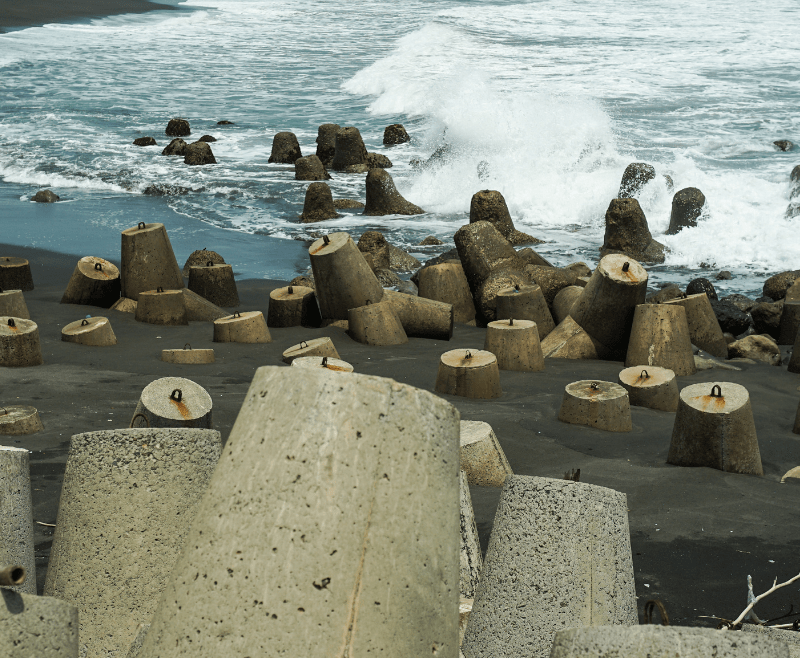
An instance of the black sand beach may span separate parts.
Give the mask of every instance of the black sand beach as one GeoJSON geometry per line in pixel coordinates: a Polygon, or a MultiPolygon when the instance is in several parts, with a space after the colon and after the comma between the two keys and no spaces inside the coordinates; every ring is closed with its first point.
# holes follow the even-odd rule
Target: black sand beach
{"type": "MultiPolygon", "coordinates": [[[[674,414],[632,407],[633,432],[617,434],[561,423],[556,418],[566,383],[591,378],[616,381],[621,362],[547,360],[543,373],[501,372],[502,398],[489,401],[448,397],[466,420],[484,420],[492,425],[516,474],[561,478],[568,469],[581,468],[581,481],[626,492],[640,614],[645,602],[653,597],[664,602],[673,623],[681,625],[716,625],[702,614],[734,619],[746,604],[746,576],[752,574],[756,593],[799,572],[800,526],[797,521],[800,479],[780,484],[781,475],[800,463],[800,437],[791,433],[798,397],[800,377],[775,366],[741,364],[742,371],[708,370],[680,379],[679,386],[714,380],[741,383],[750,392],[765,473],[764,477],[729,474],[706,468],[679,468],[665,464],[674,414]]],[[[432,391],[440,353],[457,347],[483,348],[484,330],[457,324],[452,341],[446,342],[411,338],[408,344],[391,348],[369,347],[353,342],[342,329],[271,329],[273,343],[261,345],[213,344],[210,323],[192,323],[187,327],[161,327],[135,322],[133,315],[94,307],[58,304],[78,257],[0,244],[0,253],[30,259],[36,290],[24,294],[33,320],[38,322],[45,365],[21,369],[0,368],[0,404],[29,404],[38,408],[46,430],[32,436],[3,437],[4,443],[30,449],[35,521],[54,525],[70,436],[76,433],[128,426],[141,391],[150,381],[163,376],[185,376],[205,387],[212,396],[214,424],[226,440],[255,370],[263,365],[280,365],[283,350],[303,339],[330,335],[343,359],[353,364],[356,372],[384,376],[432,391]],[[60,341],[61,327],[88,314],[108,316],[119,341],[113,348],[90,348],[60,341]],[[169,365],[160,360],[161,349],[182,347],[188,342],[195,348],[215,348],[215,364],[192,366],[169,365]]],[[[500,490],[472,487],[472,497],[482,543],[485,551],[500,490]]],[[[260,280],[239,281],[240,310],[268,310],[269,292],[284,282],[260,280]]],[[[790,603],[800,603],[796,588],[785,588],[758,605],[759,616],[768,619],[787,612],[790,603]]],[[[53,528],[36,524],[37,578],[40,592],[44,584],[53,528]]]]}
{"type": "Polygon", "coordinates": [[[38,26],[50,23],[58,23],[128,13],[141,13],[156,10],[174,9],[173,6],[142,0],[61,0],[57,2],[50,0],[27,0],[20,2],[13,0],[0,0],[0,32],[8,29],[38,26]]]}

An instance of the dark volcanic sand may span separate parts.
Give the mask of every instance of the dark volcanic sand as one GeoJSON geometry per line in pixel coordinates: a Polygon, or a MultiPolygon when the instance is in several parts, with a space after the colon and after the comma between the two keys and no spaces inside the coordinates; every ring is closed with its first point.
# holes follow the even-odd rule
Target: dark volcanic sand
{"type": "MultiPolygon", "coordinates": [[[[800,438],[791,432],[799,395],[800,376],[788,373],[785,366],[743,365],[741,372],[712,370],[681,378],[678,386],[713,380],[739,382],[750,391],[765,472],[764,478],[730,474],[706,468],[681,468],[665,465],[674,415],[632,407],[633,432],[618,434],[560,423],[557,416],[565,384],[582,378],[616,381],[621,362],[547,360],[541,373],[500,373],[504,396],[494,401],[476,401],[446,396],[467,420],[484,420],[493,426],[515,473],[558,478],[571,468],[581,468],[581,481],[625,491],[627,496],[639,611],[650,597],[663,601],[674,623],[685,625],[715,624],[700,614],[734,618],[746,606],[746,575],[752,573],[756,594],[766,590],[776,576],[782,582],[800,571],[799,480],[780,485],[780,476],[800,463],[800,438]]],[[[20,369],[0,368],[0,404],[30,404],[39,409],[46,430],[28,437],[2,437],[2,443],[30,448],[35,521],[54,523],[70,436],[75,433],[128,426],[140,392],[150,381],[163,376],[184,376],[201,384],[213,397],[215,426],[227,439],[256,367],[280,364],[283,350],[305,338],[331,336],[341,356],[360,373],[384,376],[432,391],[440,353],[457,347],[483,348],[485,330],[459,325],[451,342],[411,339],[407,345],[383,348],[360,346],[339,329],[272,329],[273,342],[265,345],[213,344],[211,324],[193,323],[187,327],[159,327],[135,322],[133,315],[91,307],[58,304],[78,257],[0,244],[0,255],[18,255],[31,261],[36,290],[24,294],[33,319],[39,324],[45,366],[20,369]],[[119,343],[109,348],[91,348],[60,342],[61,327],[88,314],[109,316],[119,343]],[[161,349],[183,347],[187,341],[195,348],[215,348],[217,362],[193,367],[160,362],[161,349]]],[[[472,497],[482,543],[485,551],[500,490],[472,487],[472,497]]],[[[268,310],[269,291],[285,283],[249,279],[238,283],[243,310],[268,310]]],[[[777,616],[800,602],[797,584],[779,591],[757,606],[762,619],[777,616]]],[[[53,529],[36,524],[38,583],[43,586],[53,529]]]]}
{"type": "Polygon", "coordinates": [[[50,23],[64,22],[86,18],[93,18],[126,13],[141,13],[154,10],[174,9],[174,7],[144,0],[0,0],[0,33],[3,29],[39,26],[50,23]]]}

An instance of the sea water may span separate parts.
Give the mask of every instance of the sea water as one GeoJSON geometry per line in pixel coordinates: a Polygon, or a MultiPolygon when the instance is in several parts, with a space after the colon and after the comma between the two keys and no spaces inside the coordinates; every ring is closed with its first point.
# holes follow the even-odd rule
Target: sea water
{"type": "MultiPolygon", "coordinates": [[[[142,221],[164,221],[180,262],[195,248],[217,249],[243,277],[291,278],[307,269],[306,242],[319,232],[379,230],[423,261],[452,246],[452,234],[467,221],[471,195],[483,188],[503,193],[517,227],[546,241],[535,249],[558,265],[582,260],[594,267],[603,238],[605,212],[629,162],[650,162],[659,174],[638,195],[654,237],[669,247],[666,264],[649,268],[653,284],[733,271],[734,279],[717,283],[719,292],[758,295],[766,275],[800,267],[799,220],[785,217],[790,192],[789,173],[800,160],[800,150],[780,153],[771,142],[781,139],[800,140],[800,46],[795,36],[800,23],[800,5],[794,0],[759,3],[728,0],[623,1],[537,0],[531,2],[426,0],[385,1],[191,0],[168,10],[0,34],[0,241],[115,258],[119,248],[119,231],[142,221]],[[389,171],[402,195],[427,211],[419,217],[367,217],[345,210],[339,219],[311,225],[299,223],[307,182],[294,181],[293,166],[268,164],[273,134],[294,131],[304,154],[314,153],[318,125],[329,122],[359,127],[369,151],[384,153],[395,163],[389,171]],[[161,156],[166,122],[176,115],[191,121],[193,139],[211,133],[217,166],[187,167],[180,158],[161,156]],[[676,190],[697,186],[708,201],[699,225],[667,237],[672,195],[663,174],[673,178],[676,190]],[[383,127],[402,122],[412,136],[411,144],[383,147],[383,127]],[[152,183],[187,188],[188,194],[159,197],[142,195],[152,183]],[[40,188],[53,188],[63,201],[46,207],[28,200],[40,188]],[[429,168],[412,166],[446,143],[449,155],[429,168]],[[134,137],[154,135],[158,147],[133,147],[134,137]],[[428,234],[446,242],[442,247],[415,247],[428,234]]],[[[332,174],[333,197],[364,199],[364,175],[332,174]]]]}

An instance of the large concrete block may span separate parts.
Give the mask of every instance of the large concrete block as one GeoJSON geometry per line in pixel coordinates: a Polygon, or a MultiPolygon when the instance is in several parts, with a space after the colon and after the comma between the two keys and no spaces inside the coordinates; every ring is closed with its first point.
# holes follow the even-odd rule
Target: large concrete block
{"type": "Polygon", "coordinates": [[[454,658],[458,655],[459,548],[458,411],[448,403],[430,393],[383,378],[354,374],[345,375],[320,368],[261,367],[257,370],[207,493],[202,502],[141,651],[140,658],[294,656],[438,656],[454,658]]]}
{"type": "Polygon", "coordinates": [[[36,575],[29,458],[29,451],[21,448],[0,446],[0,565],[20,565],[25,568],[27,575],[25,582],[21,585],[12,588],[16,591],[36,595],[36,575]]]}
{"type": "Polygon", "coordinates": [[[742,631],[769,638],[784,643],[788,646],[789,654],[790,658],[800,658],[800,633],[787,629],[777,629],[754,624],[742,624],[742,631]]]}
{"type": "Polygon", "coordinates": [[[137,226],[121,231],[121,266],[120,270],[121,288],[121,296],[138,301],[140,292],[155,290],[160,287],[166,290],[184,288],[184,283],[181,270],[178,265],[168,236],[163,224],[140,222],[137,226]]]}
{"type": "Polygon", "coordinates": [[[482,563],[482,558],[467,476],[461,469],[459,475],[460,487],[460,516],[461,534],[459,590],[461,598],[471,599],[479,580],[482,563]]]}
{"type": "Polygon", "coordinates": [[[572,481],[514,475],[508,478],[503,489],[462,649],[466,658],[547,658],[555,633],[566,628],[614,624],[637,625],[636,600],[625,494],[605,488],[572,481]]]}
{"type": "Polygon", "coordinates": [[[513,473],[502,448],[492,428],[488,423],[481,421],[460,421],[460,463],[469,483],[478,486],[502,487],[507,477],[513,473]]]}
{"type": "Polygon", "coordinates": [[[0,587],[0,655],[4,658],[79,658],[78,611],[76,607],[66,602],[53,598],[15,592],[0,587]]]}
{"type": "Polygon", "coordinates": [[[102,658],[124,654],[135,638],[139,624],[150,620],[183,544],[198,504],[207,487],[221,452],[221,440],[219,432],[203,429],[129,429],[100,431],[74,435],[71,440],[44,593],[76,605],[80,612],[80,641],[82,658],[102,658]]]}

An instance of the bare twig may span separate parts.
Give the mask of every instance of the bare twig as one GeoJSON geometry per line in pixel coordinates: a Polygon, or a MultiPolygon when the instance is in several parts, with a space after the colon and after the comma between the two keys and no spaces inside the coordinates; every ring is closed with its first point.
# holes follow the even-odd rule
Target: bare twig
{"type": "Polygon", "coordinates": [[[47,527],[56,527],[56,525],[54,524],[47,523],[35,521],[36,524],[47,527]]]}
{"type": "Polygon", "coordinates": [[[775,580],[772,587],[765,592],[755,597],[735,620],[731,624],[723,626],[723,629],[728,629],[736,627],[740,625],[742,621],[746,618],[756,603],[777,590],[790,584],[800,579],[800,572],[796,576],[780,584],[777,584],[777,577],[775,580]]]}

